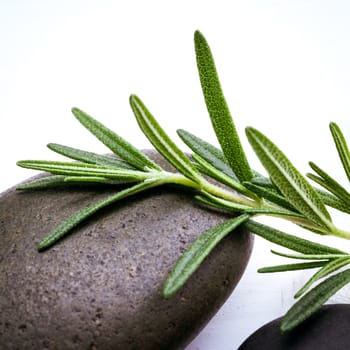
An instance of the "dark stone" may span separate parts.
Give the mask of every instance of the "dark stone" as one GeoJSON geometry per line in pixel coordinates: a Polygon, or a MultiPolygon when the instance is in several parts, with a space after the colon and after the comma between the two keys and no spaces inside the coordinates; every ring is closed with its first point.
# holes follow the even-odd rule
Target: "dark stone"
{"type": "Polygon", "coordinates": [[[79,191],[73,188],[68,190],[22,191],[9,190],[0,196],[0,349],[93,349],[100,350],[123,349],[180,349],[185,347],[206,324],[231,293],[240,279],[248,261],[252,247],[252,237],[249,233],[238,230],[227,237],[216,248],[182,290],[169,300],[162,298],[161,290],[168,273],[182,252],[200,233],[225,220],[224,214],[202,207],[192,199],[192,195],[169,188],[155,189],[117,204],[78,227],[72,234],[44,253],[37,253],[37,244],[52,228],[77,210],[106,196],[113,191],[103,188],[85,188],[79,191]]]}
{"type": "Polygon", "coordinates": [[[271,350],[341,350],[350,349],[350,336],[349,332],[350,326],[350,304],[335,304],[324,306],[317,312],[298,327],[288,333],[281,334],[280,329],[281,317],[265,325],[254,333],[240,346],[239,350],[262,350],[266,349],[271,350]]]}

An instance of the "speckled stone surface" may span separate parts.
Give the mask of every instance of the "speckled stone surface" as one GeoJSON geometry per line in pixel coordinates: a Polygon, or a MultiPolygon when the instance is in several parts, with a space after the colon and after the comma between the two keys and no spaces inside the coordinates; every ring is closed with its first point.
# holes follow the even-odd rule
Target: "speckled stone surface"
{"type": "Polygon", "coordinates": [[[183,349],[206,324],[231,293],[243,273],[252,249],[252,236],[246,232],[237,231],[225,238],[208,258],[189,282],[175,297],[165,301],[161,294],[161,289],[167,275],[180,254],[199,234],[226,219],[222,214],[202,208],[187,194],[168,189],[156,189],[115,205],[79,227],[67,238],[48,251],[37,253],[37,244],[52,228],[77,210],[109,194],[110,190],[99,188],[85,190],[57,190],[29,192],[16,192],[13,188],[0,195],[0,349],[81,349],[88,350],[135,349],[183,349]]]}
{"type": "Polygon", "coordinates": [[[239,350],[334,350],[341,350],[350,349],[350,304],[335,304],[324,306],[316,313],[297,328],[290,332],[285,334],[281,334],[280,329],[281,317],[265,325],[254,333],[240,346],[239,350]]]}

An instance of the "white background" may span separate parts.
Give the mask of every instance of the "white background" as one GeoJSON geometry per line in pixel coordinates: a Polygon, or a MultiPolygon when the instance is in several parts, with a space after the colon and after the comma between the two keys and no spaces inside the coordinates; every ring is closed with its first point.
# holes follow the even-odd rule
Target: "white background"
{"type": "MultiPolygon", "coordinates": [[[[0,192],[34,174],[30,171],[17,168],[15,162],[20,159],[61,159],[45,148],[46,143],[56,142],[101,153],[107,152],[70,114],[71,107],[76,106],[92,115],[140,148],[150,147],[138,128],[128,105],[128,96],[134,92],[141,97],[168,133],[176,139],[176,128],[184,128],[211,142],[216,143],[201,94],[193,47],[193,33],[197,28],[205,35],[213,50],[224,91],[251,163],[258,170],[262,170],[244,137],[244,127],[251,125],[263,131],[279,145],[303,173],[308,171],[307,162],[312,159],[344,182],[328,128],[329,121],[336,121],[350,140],[350,20],[350,6],[347,1],[179,1],[86,1],[38,1],[0,0],[0,149],[1,155],[0,192]]],[[[256,268],[274,263],[276,259],[269,253],[270,244],[257,239],[251,261],[241,282],[225,305],[187,350],[235,350],[246,337],[263,324],[281,315],[291,306],[293,294],[306,279],[305,273],[262,275],[256,273],[256,268]]],[[[342,291],[333,301],[348,300],[348,292],[342,291]]],[[[346,221],[340,218],[340,225],[346,226],[346,221]]]]}

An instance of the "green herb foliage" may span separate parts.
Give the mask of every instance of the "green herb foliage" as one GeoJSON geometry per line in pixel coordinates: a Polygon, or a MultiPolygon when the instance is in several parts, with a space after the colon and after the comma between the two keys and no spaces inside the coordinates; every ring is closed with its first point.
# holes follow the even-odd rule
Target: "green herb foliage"
{"type": "MultiPolygon", "coordinates": [[[[246,137],[268,173],[264,176],[251,169],[224,97],[211,50],[204,36],[197,31],[194,38],[198,72],[206,106],[221,149],[216,147],[187,131],[180,129],[178,134],[182,140],[193,152],[192,157],[187,157],[166,133],[142,101],[135,95],[130,96],[130,104],[140,128],[155,148],[177,171],[167,172],[133,145],[81,110],[73,107],[72,112],[79,122],[113,152],[113,156],[100,155],[95,153],[57,144],[47,145],[51,150],[73,160],[64,162],[39,160],[24,160],[17,163],[21,167],[50,172],[51,176],[40,178],[19,186],[18,190],[43,190],[48,188],[96,183],[115,187],[116,193],[81,210],[57,225],[38,245],[38,251],[46,250],[73,231],[78,224],[110,205],[125,198],[164,184],[175,184],[179,188],[190,189],[199,202],[231,213],[232,218],[203,233],[187,248],[170,273],[164,284],[163,294],[165,298],[170,298],[182,287],[220,241],[240,227],[277,245],[289,249],[288,253],[271,251],[285,258],[302,261],[260,268],[258,272],[271,273],[308,269],[317,269],[315,273],[294,296],[299,299],[288,312],[282,323],[281,329],[284,333],[296,327],[313,313],[335,293],[350,281],[350,270],[338,271],[350,263],[350,255],[343,251],[292,235],[262,224],[253,219],[259,215],[269,215],[290,221],[312,233],[336,236],[349,239],[350,233],[335,227],[326,206],[350,213],[350,193],[332,177],[314,163],[310,163],[311,169],[317,174],[311,173],[307,176],[324,189],[315,188],[295,167],[286,155],[263,133],[251,127],[246,128],[246,137]],[[118,184],[123,184],[123,189],[118,191],[118,184]],[[207,179],[214,178],[216,182],[207,179]]],[[[345,175],[350,179],[350,155],[344,135],[338,125],[331,123],[330,129],[345,175]]]]}

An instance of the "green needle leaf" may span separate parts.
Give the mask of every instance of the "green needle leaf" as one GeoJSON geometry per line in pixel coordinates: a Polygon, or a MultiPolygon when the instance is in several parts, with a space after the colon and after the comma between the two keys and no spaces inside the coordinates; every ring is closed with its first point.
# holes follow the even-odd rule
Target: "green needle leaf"
{"type": "Polygon", "coordinates": [[[123,179],[113,180],[103,177],[95,176],[66,176],[64,181],[68,183],[89,184],[97,184],[95,183],[102,184],[108,184],[112,185],[121,184],[127,184],[131,182],[134,182],[134,180],[127,179],[123,179]]]}
{"type": "Polygon", "coordinates": [[[339,126],[335,123],[331,123],[330,125],[330,129],[341,161],[346,174],[350,182],[350,155],[347,143],[341,130],[339,126]]]}
{"type": "Polygon", "coordinates": [[[205,232],[196,240],[190,246],[183,254],[178,261],[165,282],[163,289],[163,294],[165,298],[168,298],[175,294],[186,282],[189,278],[197,269],[203,261],[219,242],[232,231],[244,222],[249,219],[250,215],[246,214],[242,215],[220,224],[213,228],[205,232]]]}
{"type": "Polygon", "coordinates": [[[292,164],[286,156],[264,135],[254,128],[249,127],[246,130],[247,137],[257,155],[269,174],[273,182],[292,206],[296,208],[299,212],[305,215],[309,220],[322,227],[333,231],[334,229],[329,213],[315,190],[292,164]]]}
{"type": "Polygon", "coordinates": [[[343,287],[350,282],[350,268],[327,279],[314,288],[306,294],[297,302],[291,307],[283,319],[281,325],[281,332],[287,332],[295,328],[309,317],[315,312],[333,295],[339,290],[343,287]]]}
{"type": "Polygon", "coordinates": [[[75,160],[89,163],[98,165],[102,165],[112,167],[132,169],[136,169],[130,165],[126,162],[107,155],[100,155],[95,153],[89,152],[74,148],[58,144],[51,143],[47,145],[49,149],[55,152],[75,160]]]}
{"type": "Polygon", "coordinates": [[[311,269],[324,266],[327,262],[328,261],[315,261],[311,262],[301,263],[292,264],[288,264],[280,265],[265,267],[258,269],[259,274],[260,273],[273,273],[280,272],[293,271],[300,270],[311,269]]]}
{"type": "Polygon", "coordinates": [[[350,214],[350,206],[348,205],[337,197],[327,192],[320,189],[316,189],[317,192],[321,199],[325,204],[326,205],[343,212],[350,214]]]}
{"type": "Polygon", "coordinates": [[[114,153],[136,168],[140,170],[144,170],[151,169],[160,171],[162,170],[159,166],[143,153],[121,137],[87,114],[77,108],[73,108],[72,112],[81,124],[86,128],[104,144],[114,153]]]}
{"type": "Polygon", "coordinates": [[[272,253],[276,255],[293,259],[310,260],[322,260],[320,259],[328,260],[342,258],[347,258],[350,256],[347,254],[323,254],[325,253],[319,254],[290,254],[274,251],[276,250],[271,250],[272,253]]]}
{"type": "Polygon", "coordinates": [[[347,257],[343,257],[335,259],[329,262],[325,265],[311,277],[305,285],[296,293],[294,297],[298,298],[308,290],[311,286],[314,283],[318,280],[349,264],[350,262],[350,258],[348,255],[347,257]]]}
{"type": "MultiPolygon", "coordinates": [[[[225,209],[236,212],[245,212],[251,209],[253,209],[252,208],[246,205],[241,204],[226,200],[215,196],[210,193],[203,190],[202,189],[201,194],[204,196],[208,199],[209,199],[208,203],[212,203],[216,205],[216,207],[224,208],[225,209]]],[[[202,200],[202,196],[199,195],[195,197],[203,202],[205,202],[202,200]]]]}
{"type": "Polygon", "coordinates": [[[177,132],[179,136],[182,140],[193,152],[201,157],[210,164],[217,169],[226,175],[234,180],[238,180],[238,179],[229,165],[226,158],[221,150],[185,130],[179,129],[177,132]]]}
{"type": "Polygon", "coordinates": [[[295,212],[296,210],[287,200],[276,191],[273,188],[260,186],[250,182],[243,182],[243,184],[246,188],[255,193],[261,198],[265,198],[271,202],[291,211],[295,212]]]}
{"type": "MultiPolygon", "coordinates": [[[[211,207],[214,207],[220,209],[227,210],[227,207],[215,201],[215,202],[207,197],[202,196],[198,195],[194,197],[196,199],[202,203],[211,207]]],[[[233,211],[232,209],[231,211],[233,211]]],[[[239,211],[238,209],[237,211],[239,211]]]]}
{"type": "Polygon", "coordinates": [[[310,167],[321,177],[318,177],[312,174],[308,174],[309,179],[310,178],[322,186],[330,192],[346,203],[350,203],[350,196],[349,192],[334,179],[314,163],[310,161],[310,167]]]}
{"type": "Polygon", "coordinates": [[[212,54],[209,46],[203,35],[197,30],[194,37],[197,63],[197,65],[203,93],[206,104],[211,120],[215,132],[224,154],[232,169],[240,181],[248,181],[254,176],[251,170],[244,152],[224,96],[222,90],[212,54]]]}
{"type": "Polygon", "coordinates": [[[146,181],[112,195],[100,201],[89,206],[84,208],[71,216],[66,220],[60,224],[45,238],[40,242],[38,246],[38,250],[41,251],[46,250],[69,233],[72,229],[85,220],[93,215],[100,210],[122,199],[140,192],[151,188],[156,186],[160,184],[160,180],[154,180],[150,181],[146,181]]]}
{"type": "Polygon", "coordinates": [[[291,235],[281,231],[251,220],[243,224],[244,228],[249,231],[271,242],[289,249],[305,254],[348,254],[333,247],[323,245],[310,241],[291,235]]]}
{"type": "Polygon", "coordinates": [[[272,189],[278,192],[279,192],[278,188],[270,181],[272,180],[268,178],[261,175],[259,176],[257,176],[251,179],[250,183],[251,183],[258,186],[269,189],[272,189]]]}
{"type": "Polygon", "coordinates": [[[192,157],[198,164],[196,165],[199,170],[203,173],[237,191],[247,196],[255,199],[259,201],[260,199],[254,192],[250,191],[244,186],[239,182],[235,181],[232,177],[227,176],[227,175],[220,171],[205,160],[200,156],[196,154],[193,154],[192,157]]]}
{"type": "Polygon", "coordinates": [[[55,188],[59,186],[64,186],[65,184],[65,176],[61,175],[52,175],[54,176],[49,176],[37,179],[18,186],[17,185],[16,190],[42,190],[46,189],[55,188]]]}
{"type": "Polygon", "coordinates": [[[130,183],[130,180],[113,180],[106,178],[101,177],[85,176],[75,176],[55,175],[51,175],[31,181],[27,183],[17,186],[15,190],[42,190],[51,189],[62,188],[66,187],[70,185],[77,185],[81,186],[86,185],[97,184],[95,183],[101,184],[112,185],[130,183]]]}
{"type": "Polygon", "coordinates": [[[89,176],[96,177],[103,177],[111,179],[135,181],[138,182],[154,177],[161,173],[155,172],[144,172],[136,170],[110,168],[103,166],[84,163],[74,163],[66,162],[48,161],[26,160],[17,162],[17,165],[26,168],[45,171],[58,175],[75,176],[81,176],[85,177],[89,176]]]}
{"type": "Polygon", "coordinates": [[[201,175],[191,162],[186,156],[174,143],[160,126],[153,116],[148,110],[141,100],[136,95],[130,95],[130,104],[140,127],[146,136],[161,155],[181,173],[195,182],[200,183],[202,179],[201,175]]]}
{"type": "MultiPolygon", "coordinates": [[[[213,203],[217,207],[221,208],[235,212],[243,212],[248,213],[254,215],[258,214],[263,215],[261,214],[280,217],[286,217],[284,216],[299,218],[304,218],[300,214],[281,209],[275,208],[266,208],[252,207],[232,202],[215,196],[203,190],[200,192],[209,199],[208,203],[213,203]]],[[[206,202],[201,199],[201,195],[196,197],[203,202],[206,202]]]]}

